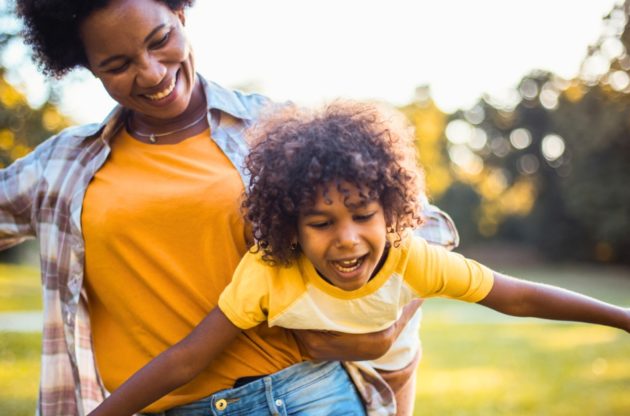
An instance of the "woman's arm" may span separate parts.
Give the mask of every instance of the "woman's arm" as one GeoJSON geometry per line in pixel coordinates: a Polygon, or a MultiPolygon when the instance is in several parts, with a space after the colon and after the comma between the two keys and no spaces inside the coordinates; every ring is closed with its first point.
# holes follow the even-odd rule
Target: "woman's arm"
{"type": "Polygon", "coordinates": [[[49,153],[43,144],[25,157],[17,160],[7,167],[0,170],[0,250],[16,245],[28,239],[35,237],[34,220],[35,211],[33,207],[38,189],[43,179],[43,160],[47,158],[49,153]]]}
{"type": "Polygon", "coordinates": [[[100,405],[89,416],[110,416],[133,415],[166,394],[190,381],[204,369],[218,354],[224,350],[239,333],[240,329],[231,323],[219,308],[214,308],[197,326],[190,334],[177,344],[162,353],[137,372],[117,389],[100,405]]]}
{"type": "Polygon", "coordinates": [[[535,317],[547,319],[583,322],[604,325],[622,329],[630,333],[630,309],[617,306],[568,290],[548,285],[516,279],[499,273],[494,272],[494,283],[490,293],[478,303],[506,314],[523,317],[535,317]]]}
{"type": "Polygon", "coordinates": [[[423,299],[414,299],[404,307],[401,317],[390,327],[381,331],[365,334],[350,334],[331,331],[303,330],[292,330],[302,349],[308,356],[316,360],[327,361],[339,360],[344,361],[357,361],[377,359],[386,353],[397,338],[407,323],[411,319],[423,302],[423,299]]]}

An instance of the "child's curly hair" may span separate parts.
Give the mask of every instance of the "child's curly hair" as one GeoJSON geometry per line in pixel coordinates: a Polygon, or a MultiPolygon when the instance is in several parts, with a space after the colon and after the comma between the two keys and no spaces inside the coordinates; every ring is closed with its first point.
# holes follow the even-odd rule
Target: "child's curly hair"
{"type": "Polygon", "coordinates": [[[370,104],[338,101],[318,111],[310,111],[293,106],[289,106],[262,120],[248,135],[253,145],[245,165],[252,176],[243,205],[246,218],[251,222],[257,250],[263,250],[263,259],[273,264],[288,265],[300,255],[293,244],[297,237],[298,216],[301,210],[314,204],[318,193],[324,187],[334,183],[347,182],[357,187],[365,201],[379,200],[383,208],[389,232],[395,233],[399,242],[403,231],[421,224],[419,192],[423,189],[423,174],[417,162],[413,132],[401,115],[370,104]]]}
{"type": "MultiPolygon", "coordinates": [[[[26,43],[32,47],[37,61],[45,74],[59,78],[77,66],[87,67],[88,63],[79,31],[80,26],[86,18],[96,11],[107,7],[112,0],[17,0],[17,13],[23,20],[25,24],[23,32],[26,43]]],[[[195,0],[155,0],[175,11],[191,6],[195,0]]]]}

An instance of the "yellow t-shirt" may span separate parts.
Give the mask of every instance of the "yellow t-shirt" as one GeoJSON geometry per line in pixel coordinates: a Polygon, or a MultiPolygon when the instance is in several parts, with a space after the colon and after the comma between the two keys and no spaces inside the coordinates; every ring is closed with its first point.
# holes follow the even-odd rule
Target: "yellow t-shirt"
{"type": "MultiPolygon", "coordinates": [[[[270,326],[280,326],[285,328],[331,330],[348,333],[368,333],[388,328],[399,318],[403,307],[414,297],[428,298],[440,296],[470,302],[478,302],[488,294],[493,284],[492,270],[476,262],[438,246],[431,245],[419,237],[409,237],[403,241],[399,247],[392,247],[384,264],[377,274],[365,286],[353,291],[346,291],[332,285],[321,277],[304,255],[290,267],[273,267],[262,260],[262,253],[248,253],[239,265],[233,279],[219,299],[219,306],[226,316],[237,326],[243,329],[251,328],[267,320],[270,326]]],[[[419,348],[417,325],[413,324],[402,333],[385,356],[371,362],[375,368],[386,370],[402,369],[414,358],[419,348]]]]}
{"type": "MultiPolygon", "coordinates": [[[[87,188],[82,216],[82,222],[86,251],[86,286],[97,367],[108,391],[113,390],[147,362],[190,333],[195,326],[217,303],[218,297],[227,284],[246,249],[245,231],[240,209],[243,184],[235,168],[206,132],[173,145],[151,145],[134,140],[124,129],[113,139],[111,156],[87,188]]],[[[236,378],[272,373],[303,360],[294,339],[288,332],[264,325],[244,333],[215,361],[193,381],[164,397],[144,410],[155,412],[203,398],[219,390],[232,387],[236,378]]]]}

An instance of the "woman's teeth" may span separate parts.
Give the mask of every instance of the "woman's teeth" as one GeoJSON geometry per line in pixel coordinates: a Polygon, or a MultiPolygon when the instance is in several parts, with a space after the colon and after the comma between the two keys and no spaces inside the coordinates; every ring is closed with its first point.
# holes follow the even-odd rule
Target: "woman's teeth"
{"type": "Polygon", "coordinates": [[[164,90],[154,94],[146,94],[145,96],[151,100],[159,100],[169,95],[173,90],[175,86],[176,80],[174,77],[171,82],[164,90]]]}

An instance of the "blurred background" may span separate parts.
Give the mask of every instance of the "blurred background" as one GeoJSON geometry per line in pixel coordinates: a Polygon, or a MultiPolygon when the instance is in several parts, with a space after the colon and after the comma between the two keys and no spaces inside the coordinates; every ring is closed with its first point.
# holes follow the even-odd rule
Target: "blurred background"
{"type": "MultiPolygon", "coordinates": [[[[452,216],[461,234],[461,251],[500,270],[529,279],[561,285],[623,305],[630,303],[630,1],[450,1],[446,2],[351,0],[310,2],[234,0],[229,2],[200,2],[188,11],[188,27],[201,74],[224,85],[267,94],[274,99],[313,104],[340,96],[385,101],[401,109],[416,129],[418,153],[425,169],[429,198],[452,216]]],[[[478,307],[431,300],[425,303],[424,352],[418,383],[417,414],[630,415],[630,335],[606,328],[505,318],[478,307]]],[[[62,80],[47,80],[40,75],[20,37],[20,23],[14,18],[11,1],[0,0],[0,168],[23,156],[56,131],[78,122],[98,122],[113,105],[89,71],[77,71],[62,80]]],[[[40,296],[36,245],[26,244],[0,254],[0,415],[32,414],[36,401],[39,361],[40,296]]]]}

